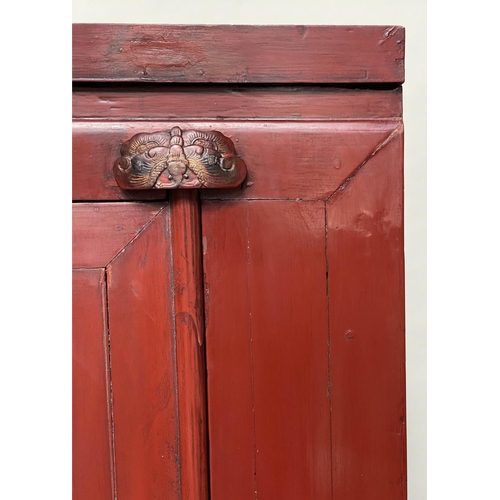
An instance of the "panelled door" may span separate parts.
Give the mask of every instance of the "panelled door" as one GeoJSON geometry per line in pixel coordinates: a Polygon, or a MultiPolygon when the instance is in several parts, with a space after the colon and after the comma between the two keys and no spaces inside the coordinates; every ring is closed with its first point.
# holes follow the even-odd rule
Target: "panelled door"
{"type": "Polygon", "coordinates": [[[74,499],[119,500],[394,500],[406,497],[403,205],[403,134],[401,96],[405,31],[398,27],[307,27],[74,25],[73,190],[73,493],[74,499]]]}

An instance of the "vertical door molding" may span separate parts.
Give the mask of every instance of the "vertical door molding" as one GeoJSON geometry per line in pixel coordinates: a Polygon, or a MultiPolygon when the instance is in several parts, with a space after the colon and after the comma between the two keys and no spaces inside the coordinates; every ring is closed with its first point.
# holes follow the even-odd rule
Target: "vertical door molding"
{"type": "Polygon", "coordinates": [[[203,313],[200,208],[197,191],[173,191],[171,198],[172,228],[172,259],[176,354],[179,416],[180,456],[180,477],[182,500],[208,500],[208,459],[205,350],[205,331],[203,313]]]}

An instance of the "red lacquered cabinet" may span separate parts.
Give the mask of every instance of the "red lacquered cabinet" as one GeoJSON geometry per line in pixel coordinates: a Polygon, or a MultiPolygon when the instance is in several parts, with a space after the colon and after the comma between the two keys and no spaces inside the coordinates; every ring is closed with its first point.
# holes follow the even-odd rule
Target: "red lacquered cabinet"
{"type": "Polygon", "coordinates": [[[404,28],[386,26],[230,26],[80,25],[73,26],[73,291],[73,500],[400,500],[406,498],[405,359],[403,213],[403,135],[401,85],[404,79],[404,28]]]}

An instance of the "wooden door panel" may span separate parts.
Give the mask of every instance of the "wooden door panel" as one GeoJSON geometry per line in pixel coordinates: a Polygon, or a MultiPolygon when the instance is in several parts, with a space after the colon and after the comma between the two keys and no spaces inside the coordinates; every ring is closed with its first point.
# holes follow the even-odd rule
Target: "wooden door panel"
{"type": "Polygon", "coordinates": [[[211,498],[223,500],[230,499],[255,500],[255,430],[253,412],[253,393],[250,322],[244,320],[250,317],[250,309],[248,278],[248,207],[246,202],[203,202],[202,209],[205,303],[205,321],[207,354],[208,410],[209,415],[211,498]],[[218,357],[211,354],[218,353],[218,357]]]}
{"type": "Polygon", "coordinates": [[[143,232],[116,257],[108,267],[108,289],[110,338],[117,490],[120,500],[134,500],[140,498],[157,498],[162,500],[180,498],[178,459],[179,455],[177,409],[174,330],[173,325],[173,304],[169,210],[167,205],[151,222],[143,232]]]}
{"type": "Polygon", "coordinates": [[[115,484],[118,499],[157,498],[161,500],[180,498],[179,431],[173,314],[173,279],[171,270],[170,207],[164,202],[134,203],[80,203],[73,206],[73,229],[74,285],[74,402],[75,498],[113,499],[111,489],[115,484]],[[102,487],[104,479],[109,480],[109,489],[102,487]],[[106,267],[99,269],[81,269],[97,265],[106,267]],[[107,459],[107,470],[102,464],[107,459]]]}
{"type": "Polygon", "coordinates": [[[405,386],[403,220],[403,139],[401,129],[387,145],[365,164],[352,180],[327,203],[328,247],[327,245],[331,344],[330,368],[332,385],[332,416],[334,498],[349,500],[361,499],[378,500],[400,499],[406,490],[405,433],[405,386]]]}
{"type": "Polygon", "coordinates": [[[72,339],[73,361],[72,383],[73,399],[73,444],[72,448],[73,458],[73,500],[110,500],[114,498],[111,413],[109,408],[108,345],[106,310],[106,281],[104,269],[73,270],[73,328],[72,339]]]}
{"type": "Polygon", "coordinates": [[[211,303],[207,308],[207,341],[209,408],[212,466],[212,497],[221,500],[253,496],[252,485],[259,498],[276,499],[331,498],[330,409],[328,381],[328,322],[325,269],[325,202],[284,201],[206,202],[203,213],[205,285],[211,303]],[[227,479],[223,473],[232,464],[233,477],[227,479]],[[218,264],[221,254],[224,258],[224,265],[218,264]]]}
{"type": "Polygon", "coordinates": [[[256,479],[258,495],[264,499],[281,499],[328,498],[331,492],[330,471],[330,445],[328,377],[328,324],[325,279],[325,231],[324,202],[261,201],[248,203],[249,285],[250,292],[256,452],[256,479]]]}
{"type": "Polygon", "coordinates": [[[204,200],[202,214],[205,279],[211,479],[212,497],[218,500],[251,497],[251,485],[259,499],[342,499],[398,500],[405,494],[404,311],[402,215],[402,126],[398,126],[360,164],[329,200],[204,200]]]}
{"type": "MultiPolygon", "coordinates": [[[[401,120],[374,120],[372,121],[304,122],[296,123],[276,121],[186,122],[181,125],[183,129],[216,130],[233,139],[237,153],[242,157],[249,168],[249,174],[242,189],[231,189],[201,190],[203,199],[246,198],[258,199],[281,198],[312,200],[327,198],[368,158],[384,144],[398,126],[401,120]]],[[[120,145],[138,132],[152,132],[169,129],[180,124],[179,122],[139,121],[117,122],[87,121],[76,121],[73,125],[74,136],[73,143],[74,154],[78,159],[74,169],[74,177],[86,171],[85,192],[78,183],[73,194],[75,200],[89,197],[94,200],[109,200],[122,199],[135,191],[126,192],[119,189],[112,176],[112,168],[115,161],[120,155],[120,145]]],[[[147,199],[150,193],[165,193],[160,190],[136,191],[147,199]]]]}

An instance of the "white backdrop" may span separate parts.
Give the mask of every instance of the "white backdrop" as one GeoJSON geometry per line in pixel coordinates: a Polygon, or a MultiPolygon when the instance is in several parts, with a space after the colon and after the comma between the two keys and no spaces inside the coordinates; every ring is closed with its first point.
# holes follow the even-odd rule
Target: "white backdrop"
{"type": "Polygon", "coordinates": [[[80,23],[232,24],[300,24],[401,25],[406,28],[406,81],[403,87],[404,104],[403,113],[405,125],[405,248],[406,270],[407,380],[408,470],[408,500],[424,500],[426,496],[426,121],[426,4],[424,0],[311,0],[306,2],[297,0],[240,0],[231,2],[223,0],[186,0],[179,2],[152,0],[73,0],[73,22],[80,23]]]}

